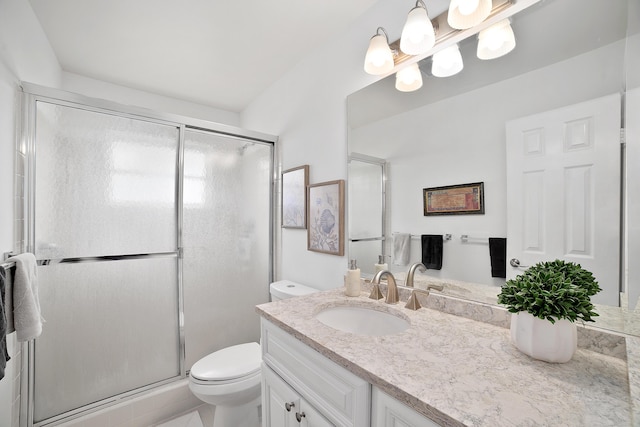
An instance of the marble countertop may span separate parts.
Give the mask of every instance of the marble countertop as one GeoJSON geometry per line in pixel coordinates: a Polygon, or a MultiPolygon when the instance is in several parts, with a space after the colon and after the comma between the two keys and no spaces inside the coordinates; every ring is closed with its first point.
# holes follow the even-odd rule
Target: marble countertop
{"type": "MultiPolygon", "coordinates": [[[[426,288],[427,285],[434,284],[440,284],[445,286],[443,294],[472,301],[489,304],[497,305],[498,294],[500,293],[501,287],[434,277],[424,274],[417,274],[414,279],[415,287],[420,288],[426,288]]],[[[599,315],[593,319],[596,321],[591,325],[598,328],[628,335],[635,335],[640,336],[640,307],[636,310],[632,309],[609,306],[598,304],[594,304],[596,313],[599,315]]],[[[406,273],[401,272],[399,273],[394,273],[394,277],[400,282],[404,281],[406,277],[406,273]]],[[[622,293],[623,301],[623,307],[629,307],[628,302],[623,298],[627,297],[622,293]]]]}
{"type": "Polygon", "coordinates": [[[259,314],[322,354],[424,415],[444,426],[632,426],[632,417],[627,364],[625,359],[579,348],[571,361],[564,364],[552,364],[532,359],[518,351],[511,343],[509,330],[503,327],[423,307],[417,311],[405,309],[403,303],[392,305],[370,299],[365,291],[358,297],[346,297],[342,288],[260,305],[256,308],[259,314]],[[368,306],[409,319],[411,326],[401,334],[382,336],[362,336],[339,331],[323,324],[313,317],[320,309],[336,305],[368,306]]]}

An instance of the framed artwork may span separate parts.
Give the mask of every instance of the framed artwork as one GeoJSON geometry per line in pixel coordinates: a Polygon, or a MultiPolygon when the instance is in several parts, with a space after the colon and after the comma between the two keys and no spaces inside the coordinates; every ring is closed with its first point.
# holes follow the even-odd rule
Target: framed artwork
{"type": "Polygon", "coordinates": [[[282,228],[294,228],[305,229],[307,218],[307,192],[309,165],[304,165],[298,167],[286,170],[282,174],[282,228]]]}
{"type": "Polygon", "coordinates": [[[307,230],[308,238],[308,250],[313,251],[342,256],[344,252],[344,180],[336,180],[312,185],[308,185],[308,204],[309,222],[307,230]]]}
{"type": "Polygon", "coordinates": [[[424,216],[437,215],[481,214],[485,214],[484,207],[484,182],[429,188],[423,188],[423,196],[424,216]]]}

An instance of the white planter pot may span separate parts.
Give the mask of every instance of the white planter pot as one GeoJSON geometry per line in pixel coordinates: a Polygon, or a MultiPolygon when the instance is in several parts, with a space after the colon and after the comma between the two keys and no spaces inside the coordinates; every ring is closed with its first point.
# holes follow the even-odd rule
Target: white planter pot
{"type": "Polygon", "coordinates": [[[553,324],[546,320],[535,317],[527,312],[521,312],[511,315],[511,340],[518,349],[524,353],[536,359],[554,363],[562,363],[567,362],[572,358],[577,346],[577,330],[575,324],[565,319],[558,320],[553,324]]]}

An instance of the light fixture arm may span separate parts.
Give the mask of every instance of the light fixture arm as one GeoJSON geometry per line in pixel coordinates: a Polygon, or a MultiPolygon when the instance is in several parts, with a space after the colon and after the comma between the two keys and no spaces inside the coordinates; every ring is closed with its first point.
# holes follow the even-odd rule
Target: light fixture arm
{"type": "MultiPolygon", "coordinates": [[[[387,44],[389,47],[394,58],[398,55],[398,50],[390,46],[389,38],[387,33],[385,29],[382,27],[378,27],[376,31],[376,33],[373,37],[379,36],[380,35],[384,35],[386,40],[387,44]]],[[[418,0],[421,1],[423,0],[418,0]]]]}
{"type": "Polygon", "coordinates": [[[429,16],[427,7],[423,0],[417,0],[415,6],[412,10],[416,9],[417,8],[423,8],[427,12],[427,16],[429,16]]]}
{"type": "Polygon", "coordinates": [[[380,32],[382,32],[382,35],[383,33],[386,39],[388,45],[389,44],[389,40],[388,35],[383,27],[378,27],[376,31],[376,33],[374,37],[380,35],[380,32]]]}

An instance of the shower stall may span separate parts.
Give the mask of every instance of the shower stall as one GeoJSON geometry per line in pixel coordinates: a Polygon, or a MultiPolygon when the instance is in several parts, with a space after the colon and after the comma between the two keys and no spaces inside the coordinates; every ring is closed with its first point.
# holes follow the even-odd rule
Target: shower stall
{"type": "Polygon", "coordinates": [[[45,321],[42,335],[28,344],[27,361],[23,378],[21,425],[52,425],[184,377],[190,366],[201,357],[226,346],[259,339],[258,319],[253,306],[268,301],[268,287],[272,274],[273,153],[275,137],[193,119],[146,111],[27,84],[23,86],[22,139],[18,142],[18,175],[24,175],[23,206],[22,249],[36,254],[41,308],[45,321]]]}

